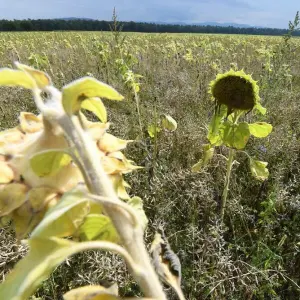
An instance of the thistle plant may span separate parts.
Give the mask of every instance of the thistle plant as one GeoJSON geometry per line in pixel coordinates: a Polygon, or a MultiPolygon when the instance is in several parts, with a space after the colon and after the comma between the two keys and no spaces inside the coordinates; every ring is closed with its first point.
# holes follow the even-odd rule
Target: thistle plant
{"type": "Polygon", "coordinates": [[[192,171],[198,172],[209,163],[213,156],[217,146],[226,146],[229,150],[228,157],[225,157],[227,164],[224,188],[221,197],[221,221],[223,221],[228,193],[230,184],[230,179],[237,151],[243,153],[249,158],[249,164],[252,175],[259,180],[264,180],[268,178],[269,173],[267,167],[267,162],[256,160],[247,153],[244,150],[251,135],[258,138],[263,138],[268,136],[272,130],[272,125],[265,122],[258,122],[250,124],[244,121],[238,122],[245,114],[253,110],[264,115],[267,110],[261,106],[259,94],[259,88],[257,84],[250,75],[245,74],[243,71],[237,71],[231,70],[223,74],[218,74],[215,80],[211,81],[209,87],[209,91],[215,103],[215,110],[214,115],[210,123],[207,138],[210,143],[203,145],[203,156],[201,160],[192,167],[192,171]]]}
{"type": "MultiPolygon", "coordinates": [[[[121,175],[139,168],[121,152],[130,141],[120,139],[108,133],[107,113],[101,98],[120,101],[124,98],[111,87],[93,78],[85,77],[67,85],[60,91],[54,87],[48,75],[30,67],[16,63],[17,69],[0,69],[0,85],[21,87],[31,90],[40,115],[24,112],[20,114],[18,126],[0,133],[0,215],[7,222],[11,221],[19,240],[30,235],[26,242],[29,246],[29,254],[20,261],[0,286],[0,298],[14,300],[27,299],[53,270],[69,256],[84,250],[101,249],[118,253],[124,258],[130,271],[146,297],[154,299],[167,299],[153,267],[143,241],[143,235],[147,220],[143,210],[142,200],[137,197],[130,198],[126,190],[128,186],[121,175]],[[91,111],[99,118],[100,122],[90,122],[81,111],[82,108],[91,111]]],[[[64,295],[64,299],[119,299],[115,288],[107,289],[101,286],[90,286],[73,290],[64,295]]],[[[168,268],[168,263],[161,258],[160,263],[168,268]]]]}

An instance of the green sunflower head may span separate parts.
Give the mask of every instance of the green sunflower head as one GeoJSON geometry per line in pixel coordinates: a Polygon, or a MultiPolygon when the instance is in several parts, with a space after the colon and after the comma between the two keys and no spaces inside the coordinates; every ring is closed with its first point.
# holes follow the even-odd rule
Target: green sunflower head
{"type": "Polygon", "coordinates": [[[209,91],[213,97],[216,102],[217,106],[226,105],[228,108],[228,114],[235,110],[249,111],[259,104],[260,97],[259,96],[259,88],[257,84],[250,75],[248,75],[243,71],[237,71],[231,70],[223,74],[218,74],[215,80],[211,81],[209,86],[210,90],[209,91]]]}

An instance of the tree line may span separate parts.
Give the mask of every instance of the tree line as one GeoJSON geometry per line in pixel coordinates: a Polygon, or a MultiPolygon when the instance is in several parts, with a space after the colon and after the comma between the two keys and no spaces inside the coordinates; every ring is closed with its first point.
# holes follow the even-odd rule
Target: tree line
{"type": "MultiPolygon", "coordinates": [[[[231,26],[225,27],[221,26],[201,25],[162,24],[139,22],[135,22],[131,21],[129,22],[119,22],[124,32],[155,32],[162,33],[166,32],[171,33],[205,33],[228,34],[239,34],[262,35],[282,35],[287,33],[288,29],[266,28],[239,28],[231,26]]],[[[61,19],[39,19],[35,20],[31,19],[23,20],[0,20],[0,31],[110,31],[110,21],[79,19],[73,19],[69,20],[61,19]]],[[[294,35],[300,36],[300,30],[294,32],[294,35]]]]}

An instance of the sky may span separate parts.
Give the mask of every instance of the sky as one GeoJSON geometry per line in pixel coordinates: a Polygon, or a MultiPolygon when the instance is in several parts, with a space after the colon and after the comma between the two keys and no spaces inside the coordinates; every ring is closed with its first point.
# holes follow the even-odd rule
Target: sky
{"type": "Polygon", "coordinates": [[[254,26],[258,26],[282,28],[287,28],[289,20],[293,20],[297,10],[300,10],[300,0],[0,0],[0,19],[23,19],[80,17],[104,20],[111,20],[113,7],[115,6],[119,20],[128,21],[163,22],[181,22],[192,23],[211,22],[248,24],[254,26]]]}

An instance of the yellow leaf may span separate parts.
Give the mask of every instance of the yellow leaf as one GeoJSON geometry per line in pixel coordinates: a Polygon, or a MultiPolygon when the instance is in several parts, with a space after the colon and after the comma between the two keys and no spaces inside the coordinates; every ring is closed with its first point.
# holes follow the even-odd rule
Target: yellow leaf
{"type": "Polygon", "coordinates": [[[115,284],[108,288],[102,287],[104,286],[96,285],[86,286],[74,289],[70,291],[63,295],[64,300],[87,300],[108,299],[119,299],[118,297],[114,297],[118,295],[118,286],[115,284]],[[105,298],[105,297],[106,296],[112,296],[115,298],[105,298]],[[98,298],[98,296],[104,297],[102,298],[98,298]]]}
{"type": "Polygon", "coordinates": [[[143,209],[143,202],[141,198],[136,196],[134,197],[129,199],[127,203],[136,211],[139,221],[140,224],[143,229],[144,231],[148,223],[148,220],[146,215],[143,209]]]}
{"type": "Polygon", "coordinates": [[[2,161],[0,161],[0,184],[8,183],[11,182],[14,178],[14,173],[13,171],[6,162],[2,161]]]}
{"type": "Polygon", "coordinates": [[[214,154],[214,147],[211,147],[213,146],[209,144],[205,144],[204,146],[203,144],[203,151],[204,151],[202,159],[192,167],[192,172],[198,172],[203,168],[208,165],[208,164],[212,158],[214,154]]]}
{"type": "Polygon", "coordinates": [[[26,200],[26,196],[28,189],[26,185],[18,183],[10,183],[12,184],[5,185],[0,191],[0,216],[3,216],[8,214],[23,204],[26,200]]]}
{"type": "Polygon", "coordinates": [[[63,195],[58,204],[49,209],[43,219],[40,223],[31,234],[32,237],[47,237],[52,236],[61,237],[65,237],[73,235],[78,229],[81,225],[89,212],[90,207],[89,202],[84,196],[83,192],[79,190],[74,189],[73,191],[68,192],[63,195]]]}
{"type": "Polygon", "coordinates": [[[46,187],[38,187],[30,190],[27,195],[27,201],[12,213],[12,217],[17,238],[20,239],[24,238],[27,234],[31,232],[34,227],[42,220],[48,208],[56,204],[60,197],[54,190],[46,187]]]}
{"type": "Polygon", "coordinates": [[[259,180],[261,180],[263,181],[267,179],[269,175],[269,172],[267,168],[268,163],[266,162],[255,160],[251,158],[250,159],[250,169],[253,176],[259,180]]]}
{"type": "Polygon", "coordinates": [[[18,69],[27,73],[34,79],[38,87],[41,89],[45,88],[47,86],[51,85],[51,80],[49,76],[45,73],[41,71],[35,69],[26,65],[16,62],[15,64],[18,69]]]}
{"type": "Polygon", "coordinates": [[[106,123],[107,121],[107,112],[105,107],[103,103],[100,98],[93,98],[85,100],[82,103],[81,108],[88,110],[92,112],[98,117],[101,122],[106,123]]]}
{"type": "Polygon", "coordinates": [[[117,91],[108,85],[93,78],[87,77],[74,81],[63,88],[62,96],[63,100],[62,100],[65,111],[69,114],[73,114],[79,111],[81,106],[82,101],[91,98],[97,97],[102,98],[106,98],[112,100],[122,100],[123,96],[118,93],[117,91]]]}
{"type": "Polygon", "coordinates": [[[1,70],[0,68],[0,85],[5,86],[17,86],[22,87],[28,89],[32,89],[36,87],[35,81],[25,72],[18,70],[14,70],[6,68],[2,68],[1,70]]]}
{"type": "Polygon", "coordinates": [[[181,287],[181,265],[178,257],[172,250],[168,242],[162,229],[161,228],[161,233],[157,232],[153,241],[151,245],[150,253],[152,257],[152,262],[155,269],[161,280],[166,283],[170,285],[177,293],[180,299],[185,299],[182,292],[181,287]]]}
{"type": "Polygon", "coordinates": [[[162,120],[162,127],[167,130],[171,131],[171,132],[176,130],[177,128],[177,123],[174,118],[173,118],[169,115],[164,115],[164,118],[162,120]]]}
{"type": "Polygon", "coordinates": [[[120,160],[112,157],[104,156],[101,159],[101,163],[106,174],[114,174],[121,173],[127,169],[124,163],[120,160]]]}
{"type": "Polygon", "coordinates": [[[127,144],[133,141],[127,140],[123,140],[116,137],[108,133],[105,133],[102,138],[98,141],[98,146],[100,150],[106,153],[112,152],[119,151],[126,148],[127,144]]]}
{"type": "MultiPolygon", "coordinates": [[[[28,241],[29,247],[29,253],[22,260],[18,262],[13,271],[9,273],[4,282],[0,286],[0,299],[15,300],[21,300],[28,299],[45,279],[50,275],[53,270],[67,258],[72,255],[85,250],[90,250],[99,248],[98,243],[100,242],[92,242],[77,243],[69,241],[69,240],[52,237],[53,238],[32,238],[28,241]]],[[[109,298],[114,300],[118,298],[109,298]]]]}
{"type": "Polygon", "coordinates": [[[42,118],[39,116],[34,115],[33,113],[25,112],[21,112],[19,118],[20,126],[21,130],[25,133],[33,133],[39,131],[43,129],[43,125],[42,118]]]}
{"type": "Polygon", "coordinates": [[[4,151],[5,146],[9,145],[10,144],[19,143],[23,141],[24,135],[18,128],[13,128],[11,129],[10,129],[0,132],[0,146],[1,152],[0,154],[5,154],[4,151]]]}
{"type": "Polygon", "coordinates": [[[117,196],[121,199],[126,200],[130,199],[130,198],[126,190],[126,187],[130,187],[124,180],[120,174],[117,174],[113,175],[109,175],[110,181],[111,179],[115,192],[116,190],[117,196]]]}
{"type": "Polygon", "coordinates": [[[30,165],[35,174],[39,176],[39,177],[52,176],[56,174],[64,167],[68,165],[69,165],[72,160],[72,158],[66,153],[62,151],[58,150],[49,150],[51,151],[46,150],[34,155],[30,160],[30,165]]]}

